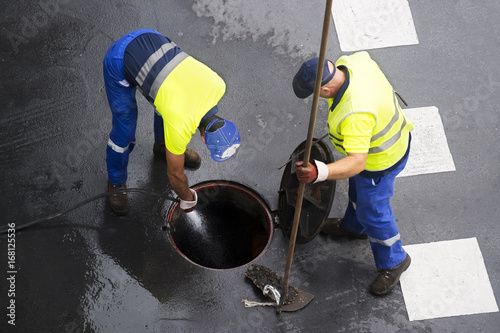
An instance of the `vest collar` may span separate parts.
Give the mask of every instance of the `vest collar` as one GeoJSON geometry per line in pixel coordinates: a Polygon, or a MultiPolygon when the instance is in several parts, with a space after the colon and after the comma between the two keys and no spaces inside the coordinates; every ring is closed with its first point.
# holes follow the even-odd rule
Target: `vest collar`
{"type": "Polygon", "coordinates": [[[346,78],[344,82],[335,96],[332,104],[329,111],[333,111],[338,104],[342,98],[349,85],[350,81],[350,75],[349,71],[347,67],[343,65],[341,65],[336,67],[340,70],[344,70],[345,69],[346,78]]]}

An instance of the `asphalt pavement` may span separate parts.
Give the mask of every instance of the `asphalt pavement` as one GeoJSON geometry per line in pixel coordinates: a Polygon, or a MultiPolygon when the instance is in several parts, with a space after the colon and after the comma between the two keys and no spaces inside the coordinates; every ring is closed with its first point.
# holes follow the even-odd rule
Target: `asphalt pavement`
{"type": "MultiPolygon", "coordinates": [[[[221,164],[213,161],[198,134],[189,145],[203,156],[200,170],[186,172],[190,185],[219,178],[244,184],[264,198],[271,212],[276,212],[282,171],[277,169],[306,137],[312,98],[300,101],[292,92],[291,79],[303,61],[319,53],[324,10],[324,1],[167,0],[137,1],[54,0],[22,1],[4,0],[0,10],[0,114],[0,206],[1,226],[19,226],[64,210],[108,189],[105,154],[111,121],[102,75],[102,60],[109,46],[126,32],[141,28],[152,28],[169,37],[186,52],[208,65],[226,81],[227,90],[219,105],[220,114],[239,125],[243,145],[236,156],[221,164]]],[[[376,298],[367,291],[377,272],[367,240],[339,240],[321,235],[295,249],[290,284],[314,294],[312,302],[301,311],[277,313],[270,307],[245,308],[242,299],[265,301],[260,291],[244,276],[247,265],[221,271],[197,266],[179,254],[163,227],[170,202],[148,194],[132,193],[130,215],[115,217],[105,199],[99,199],[52,220],[1,237],[0,332],[453,332],[498,332],[500,313],[494,312],[410,321],[400,285],[387,297],[376,298]]],[[[368,50],[411,108],[437,106],[456,170],[398,178],[392,203],[404,245],[476,237],[495,297],[500,298],[499,220],[500,212],[500,117],[497,109],[500,104],[500,40],[499,1],[409,1],[419,44],[368,50]]],[[[136,147],[130,158],[128,186],[158,193],[170,193],[164,161],[153,156],[153,109],[142,96],[138,96],[139,117],[136,147]]],[[[284,274],[288,241],[278,228],[264,252],[255,262],[284,274]]],[[[338,181],[331,216],[341,216],[347,204],[347,180],[338,181]]],[[[327,58],[334,60],[342,54],[333,20],[329,32],[327,58]]],[[[320,101],[314,137],[325,134],[327,126],[326,101],[320,101]]]]}

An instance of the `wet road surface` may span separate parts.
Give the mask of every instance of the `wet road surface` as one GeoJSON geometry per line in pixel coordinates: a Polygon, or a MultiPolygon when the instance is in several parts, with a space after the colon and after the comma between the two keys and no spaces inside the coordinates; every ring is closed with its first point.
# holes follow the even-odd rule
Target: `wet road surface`
{"type": "MultiPolygon", "coordinates": [[[[0,213],[2,226],[12,223],[20,225],[60,211],[106,190],[105,148],[111,123],[102,77],[102,60],[108,47],[126,32],[140,28],[154,28],[172,39],[184,50],[210,66],[226,80],[227,90],[219,105],[220,113],[240,126],[243,146],[235,157],[221,164],[212,161],[198,135],[189,144],[204,158],[200,170],[186,172],[191,185],[215,178],[240,182],[257,191],[275,211],[282,172],[278,168],[306,136],[311,101],[296,99],[291,88],[291,78],[302,61],[318,53],[324,4],[316,0],[309,3],[255,1],[169,0],[110,2],[72,0],[4,1],[1,5],[0,96],[0,169],[0,213]]],[[[230,270],[210,270],[190,263],[177,252],[167,233],[161,229],[169,203],[145,194],[130,194],[131,210],[127,217],[115,217],[105,200],[98,200],[47,223],[15,233],[15,266],[8,268],[8,239],[1,237],[0,331],[5,332],[473,332],[495,332],[500,322],[499,313],[481,314],[409,322],[400,286],[385,298],[373,298],[367,290],[376,273],[368,242],[336,240],[322,235],[296,248],[290,284],[314,294],[314,300],[300,312],[276,314],[272,308],[244,308],[241,298],[263,300],[260,292],[244,276],[246,265],[230,270]],[[9,305],[15,300],[15,326],[8,323],[9,305]],[[15,274],[14,296],[8,296],[13,285],[4,281],[15,274]]],[[[457,171],[401,178],[396,183],[396,195],[392,202],[405,245],[477,236],[495,295],[500,298],[500,260],[498,256],[500,204],[499,147],[500,68],[498,64],[500,38],[499,3],[409,1],[421,44],[369,51],[412,107],[435,105],[439,107],[457,171]]],[[[130,159],[128,186],[169,193],[164,161],[153,158],[153,111],[144,98],[138,97],[139,115],[136,147],[130,159]]],[[[283,274],[289,242],[277,231],[258,263],[283,274]]],[[[347,203],[347,181],[339,181],[331,216],[340,216],[347,203]]],[[[326,102],[320,102],[315,137],[321,136],[326,130],[326,102]]],[[[332,23],[327,56],[334,59],[341,54],[332,23]]]]}

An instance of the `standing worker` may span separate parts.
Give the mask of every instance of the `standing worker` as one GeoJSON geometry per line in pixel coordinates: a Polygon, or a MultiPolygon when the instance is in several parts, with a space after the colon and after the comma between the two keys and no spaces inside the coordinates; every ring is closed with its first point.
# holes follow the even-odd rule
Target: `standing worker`
{"type": "MultiPolygon", "coordinates": [[[[301,183],[315,183],[330,179],[340,179],[349,178],[349,202],[343,219],[328,219],[322,232],[336,236],[349,236],[357,238],[369,238],[378,273],[369,290],[373,294],[379,296],[389,293],[398,282],[402,273],[409,267],[411,259],[402,247],[402,242],[390,204],[390,199],[393,194],[395,177],[404,169],[408,158],[413,125],[405,116],[397,100],[393,88],[376,63],[370,57],[368,53],[363,51],[339,58],[334,65],[330,60],[325,60],[320,92],[319,96],[328,99],[329,107],[328,126],[330,139],[337,150],[347,156],[328,165],[316,160],[311,162],[307,168],[302,167],[302,162],[296,162],[296,174],[301,183]]],[[[303,63],[293,80],[293,89],[298,98],[305,98],[313,94],[318,63],[318,57],[303,63]]]]}
{"type": "MultiPolygon", "coordinates": [[[[112,113],[112,127],[107,147],[108,191],[126,189],[127,167],[130,153],[134,147],[138,112],[135,96],[137,88],[155,108],[153,153],[166,156],[169,183],[180,199],[180,208],[188,213],[195,208],[197,201],[196,192],[188,187],[188,181],[183,169],[185,167],[196,169],[201,165],[201,159],[197,152],[187,147],[193,134],[199,129],[201,136],[215,161],[224,161],[232,156],[240,144],[239,131],[233,123],[215,115],[218,111],[217,104],[225,92],[225,83],[213,70],[182,51],[178,46],[155,30],[144,29],[131,32],[121,38],[110,47],[104,59],[103,70],[107,97],[112,113]]],[[[109,195],[109,202],[114,213],[118,215],[128,215],[129,203],[127,193],[109,195]]]]}

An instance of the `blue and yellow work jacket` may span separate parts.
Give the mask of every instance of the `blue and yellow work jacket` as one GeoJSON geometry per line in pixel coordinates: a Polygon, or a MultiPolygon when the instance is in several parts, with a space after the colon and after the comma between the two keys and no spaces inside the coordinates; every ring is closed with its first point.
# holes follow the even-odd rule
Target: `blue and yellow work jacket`
{"type": "Polygon", "coordinates": [[[127,46],[124,53],[124,64],[127,80],[135,86],[155,107],[157,111],[163,118],[166,148],[174,154],[179,155],[183,153],[205,114],[215,106],[225,93],[226,86],[222,78],[207,66],[187,54],[168,38],[157,32],[153,31],[140,34],[131,41],[127,46]]]}

